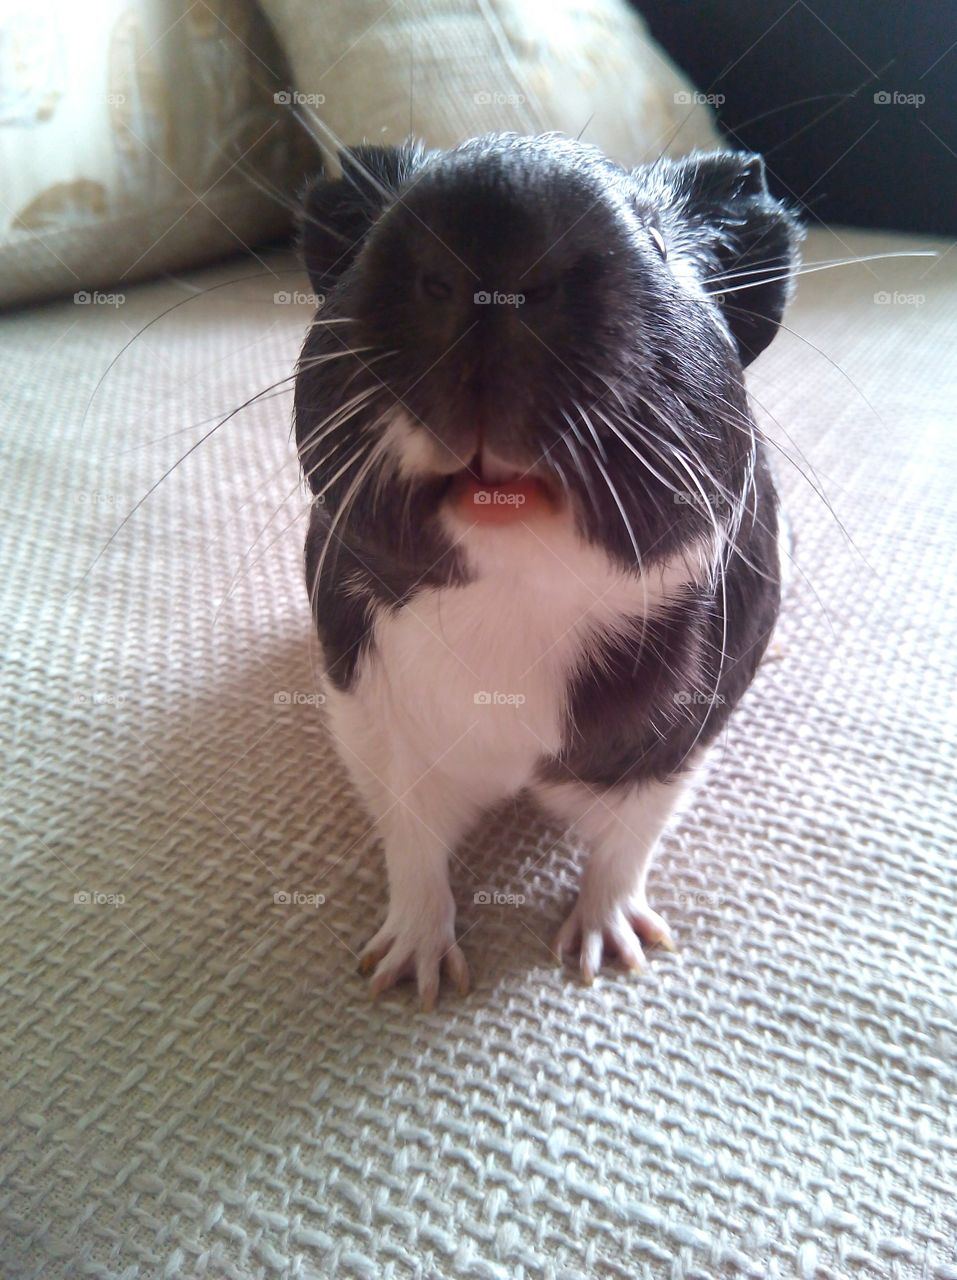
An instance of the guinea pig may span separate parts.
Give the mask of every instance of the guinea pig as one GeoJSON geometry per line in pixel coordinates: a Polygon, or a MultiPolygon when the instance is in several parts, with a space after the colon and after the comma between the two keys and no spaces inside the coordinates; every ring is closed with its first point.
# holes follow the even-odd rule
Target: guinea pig
{"type": "Polygon", "coordinates": [[[375,995],[404,978],[415,978],[422,1007],[433,1008],[443,973],[465,994],[470,975],[457,939],[447,860],[484,808],[526,789],[589,849],[576,904],[553,944],[559,961],[571,954],[589,983],[607,960],[640,969],[644,946],[672,946],[668,925],[646,900],[646,877],[658,837],[758,667],[778,615],[781,577],[777,499],[762,440],[749,409],[742,369],[771,341],[793,286],[800,232],[794,215],[769,193],[760,156],[722,151],[625,170],[590,146],[557,136],[491,135],[440,152],[416,144],[343,150],[340,176],[320,176],[304,194],[301,236],[305,264],[322,304],[296,367],[295,424],[299,458],[313,498],[305,551],[307,584],[321,648],[331,731],[384,848],[390,894],[385,920],[361,953],[375,995]]]}

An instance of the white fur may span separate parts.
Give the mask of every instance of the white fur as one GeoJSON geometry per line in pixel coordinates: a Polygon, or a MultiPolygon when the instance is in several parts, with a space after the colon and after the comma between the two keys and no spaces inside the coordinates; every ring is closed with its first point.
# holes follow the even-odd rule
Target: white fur
{"type": "Polygon", "coordinates": [[[639,576],[614,567],[602,551],[582,544],[565,515],[500,526],[468,525],[452,514],[445,517],[475,579],[469,586],[423,590],[398,612],[381,611],[375,619],[372,652],[363,662],[356,689],[348,694],[330,693],[337,734],[381,784],[394,791],[411,786],[421,769],[441,760],[441,773],[485,803],[526,786],[540,757],[559,750],[570,676],[591,655],[600,637],[623,631],[638,617],[652,617],[686,585],[708,575],[710,548],[697,547],[639,576]]]}
{"type": "Polygon", "coordinates": [[[640,789],[627,788],[601,793],[576,782],[541,786],[535,792],[544,807],[573,826],[591,849],[575,907],[554,942],[559,960],[568,947],[578,946],[580,967],[586,980],[591,981],[600,967],[604,950],[609,944],[628,968],[639,969],[642,962],[641,941],[672,948],[671,934],[665,921],[648,906],[645,886],[651,858],[662,831],[690,795],[690,779],[682,777],[666,783],[650,782],[640,789]]]}
{"type": "MultiPolygon", "coordinates": [[[[448,887],[446,859],[482,809],[529,784],[540,758],[560,750],[569,678],[595,650],[597,640],[660,611],[684,585],[705,580],[712,569],[713,547],[696,546],[639,576],[614,566],[603,552],[580,541],[567,511],[503,525],[474,524],[449,509],[443,516],[475,579],[468,586],[423,590],[398,611],[380,611],[374,621],[374,640],[352,692],[329,691],[330,724],[384,843],[390,886],[390,907],[386,922],[366,951],[378,965],[373,984],[379,989],[414,970],[425,999],[433,995],[442,956],[453,956],[460,976],[465,964],[454,945],[454,909],[448,887]]],[[[645,866],[654,840],[637,840],[636,866],[645,866]]],[[[566,793],[558,812],[568,817],[566,793]]]]}

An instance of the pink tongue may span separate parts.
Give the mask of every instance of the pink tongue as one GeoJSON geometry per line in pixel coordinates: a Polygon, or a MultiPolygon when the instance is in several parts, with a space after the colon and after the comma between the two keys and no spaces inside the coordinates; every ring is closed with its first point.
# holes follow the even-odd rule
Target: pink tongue
{"type": "Polygon", "coordinates": [[[537,479],[527,478],[501,484],[486,484],[464,476],[456,481],[452,496],[454,502],[462,516],[474,523],[491,524],[505,524],[519,522],[539,513],[551,513],[553,504],[544,486],[537,479]]]}

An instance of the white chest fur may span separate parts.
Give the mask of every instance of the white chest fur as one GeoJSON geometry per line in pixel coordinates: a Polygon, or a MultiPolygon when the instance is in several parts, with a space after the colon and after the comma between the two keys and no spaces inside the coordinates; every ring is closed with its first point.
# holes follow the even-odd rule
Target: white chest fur
{"type": "Polygon", "coordinates": [[[634,625],[635,618],[652,616],[684,586],[708,573],[708,550],[697,548],[639,575],[619,570],[601,551],[580,541],[567,516],[549,516],[503,526],[465,525],[456,514],[445,517],[474,578],[467,586],[424,590],[396,613],[380,612],[374,625],[374,640],[352,693],[330,695],[333,729],[345,747],[346,761],[394,793],[428,767],[466,786],[477,803],[484,805],[526,786],[539,759],[560,749],[570,678],[595,649],[596,639],[634,625]]]}

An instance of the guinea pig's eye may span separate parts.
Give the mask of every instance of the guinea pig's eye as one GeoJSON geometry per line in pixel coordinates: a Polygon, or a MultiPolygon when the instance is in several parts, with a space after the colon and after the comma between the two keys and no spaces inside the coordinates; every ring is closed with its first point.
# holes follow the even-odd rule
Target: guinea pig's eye
{"type": "Polygon", "coordinates": [[[448,281],[435,274],[428,274],[423,277],[421,282],[423,290],[429,297],[439,300],[445,300],[451,296],[452,288],[448,281]]]}
{"type": "Polygon", "coordinates": [[[546,300],[552,296],[556,289],[556,284],[554,280],[550,280],[531,287],[526,287],[521,294],[525,302],[535,304],[546,300]]]}
{"type": "Polygon", "coordinates": [[[664,240],[659,230],[653,226],[649,226],[648,229],[649,234],[656,246],[663,260],[667,260],[667,248],[664,240]]]}

